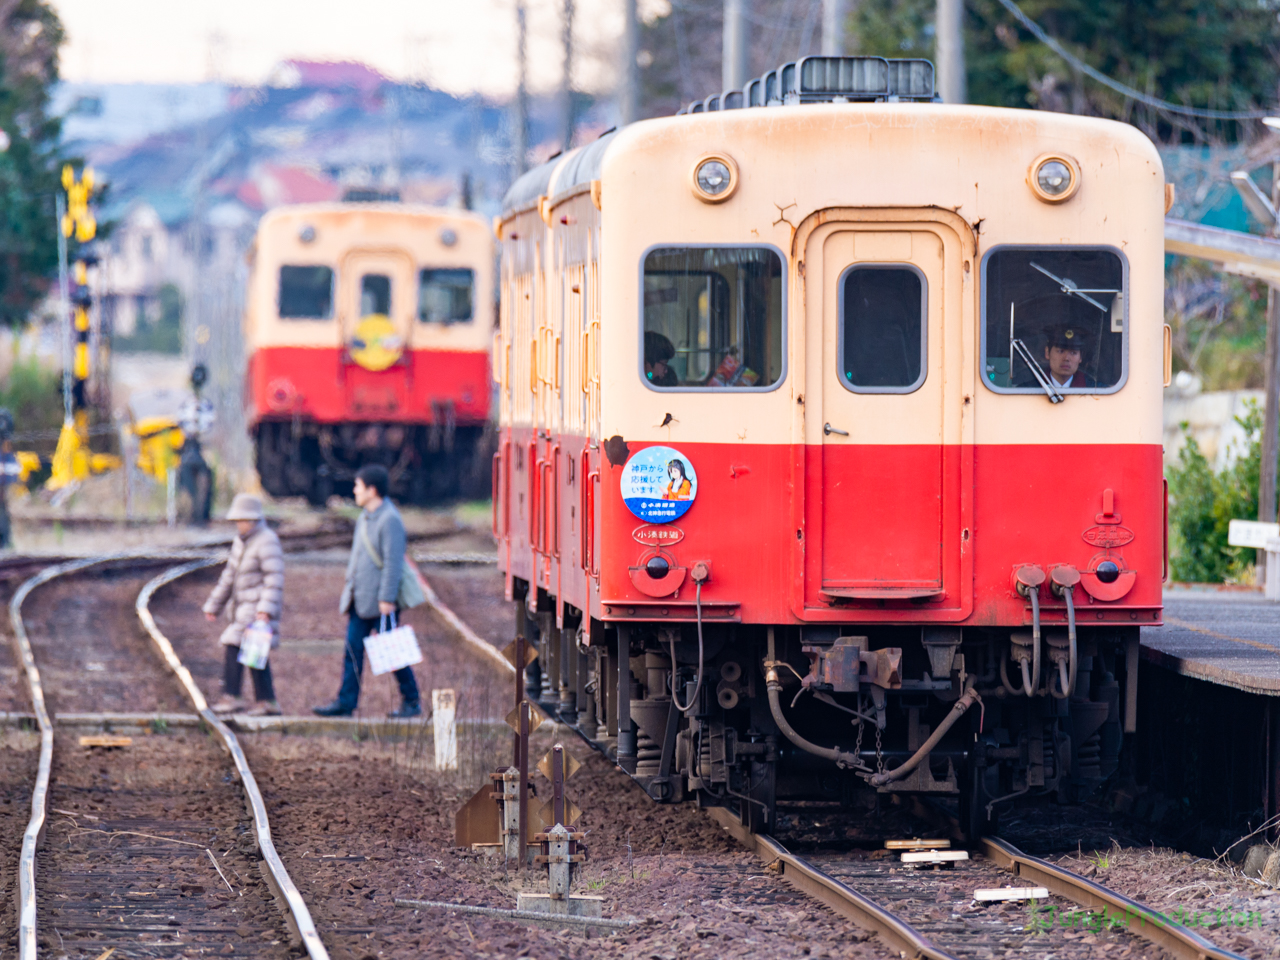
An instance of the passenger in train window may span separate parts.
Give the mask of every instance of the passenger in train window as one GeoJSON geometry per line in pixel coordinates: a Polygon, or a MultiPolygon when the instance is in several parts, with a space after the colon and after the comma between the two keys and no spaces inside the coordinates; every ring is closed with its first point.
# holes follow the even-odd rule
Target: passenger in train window
{"type": "Polygon", "coordinates": [[[644,337],[644,367],[646,379],[656,386],[679,386],[678,375],[669,367],[669,362],[675,355],[675,349],[670,340],[662,334],[652,331],[646,331],[644,337]]]}
{"type": "Polygon", "coordinates": [[[641,374],[649,386],[659,388],[750,390],[771,388],[781,380],[784,367],[783,305],[784,282],[782,259],[776,251],[763,247],[672,247],[650,249],[644,260],[643,295],[644,354],[641,374]]]}

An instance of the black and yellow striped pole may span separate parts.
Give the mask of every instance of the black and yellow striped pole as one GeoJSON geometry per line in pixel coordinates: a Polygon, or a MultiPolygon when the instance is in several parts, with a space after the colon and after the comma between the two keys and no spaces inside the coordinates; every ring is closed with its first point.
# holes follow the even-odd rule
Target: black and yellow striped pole
{"type": "Polygon", "coordinates": [[[71,165],[67,164],[62,169],[62,183],[66,196],[58,195],[60,287],[64,324],[72,328],[64,331],[64,422],[53,460],[51,476],[45,487],[54,490],[65,488],[89,475],[87,383],[90,372],[89,349],[91,295],[88,289],[88,263],[79,257],[74,265],[75,294],[69,282],[67,259],[67,240],[74,236],[81,245],[96,237],[97,224],[89,205],[94,182],[93,169],[86,167],[78,180],[71,165]]]}

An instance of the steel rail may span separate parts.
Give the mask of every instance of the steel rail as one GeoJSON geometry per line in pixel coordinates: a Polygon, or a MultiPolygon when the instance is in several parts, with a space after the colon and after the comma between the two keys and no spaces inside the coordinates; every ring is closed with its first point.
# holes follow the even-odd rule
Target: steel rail
{"type": "Polygon", "coordinates": [[[1013,874],[1083,907],[1104,912],[1109,919],[1125,922],[1130,932],[1150,941],[1180,960],[1246,960],[1243,956],[1218,946],[1184,926],[1153,909],[1117,892],[1054,864],[1026,854],[1008,842],[994,837],[985,837],[979,843],[984,856],[1013,874]]]}
{"type": "Polygon", "coordinates": [[[475,633],[470,626],[448,607],[440,598],[419,567],[417,558],[407,553],[406,562],[417,580],[426,598],[426,604],[465,642],[476,652],[504,672],[514,675],[515,667],[502,654],[498,649],[475,633]]]}
{"type": "MultiPolygon", "coordinates": [[[[979,847],[984,856],[1016,876],[1087,909],[1102,911],[1108,919],[1124,922],[1129,931],[1163,949],[1178,960],[1247,960],[1241,955],[1218,946],[1161,913],[1115,891],[1041,859],[1027,855],[1006,841],[990,837],[981,839],[979,847]]],[[[713,807],[711,817],[761,859],[778,865],[782,877],[802,892],[812,896],[835,911],[876,934],[901,956],[934,960],[954,957],[895,915],[805,860],[791,853],[771,836],[751,833],[730,810],[713,807]]]]}
{"type": "Polygon", "coordinates": [[[725,808],[712,808],[709,812],[713,819],[767,864],[777,864],[781,876],[800,891],[820,901],[842,916],[877,935],[901,957],[916,960],[960,960],[955,955],[937,946],[926,936],[885,908],[803,859],[792,854],[772,837],[753,833],[741,823],[738,817],[725,808]]]}
{"type": "Polygon", "coordinates": [[[188,551],[171,555],[141,554],[120,554],[80,559],[51,565],[22,583],[11,599],[9,610],[16,653],[25,673],[41,743],[37,772],[31,803],[32,812],[24,834],[20,855],[17,900],[19,960],[36,960],[38,947],[35,871],[35,856],[43,836],[46,820],[46,804],[53,753],[53,725],[46,705],[41,677],[21,612],[23,603],[36,588],[56,578],[94,566],[115,562],[176,559],[193,556],[188,551]]]}
{"type": "Polygon", "coordinates": [[[223,562],[221,557],[207,557],[171,568],[148,582],[139,594],[135,606],[138,617],[156,645],[161,656],[176,676],[202,719],[219,734],[233,761],[244,790],[246,805],[253,819],[255,839],[266,868],[265,877],[278,903],[283,904],[286,918],[294,934],[304,947],[311,960],[328,960],[329,956],[303,898],[290,877],[274,846],[265,804],[246,757],[233,731],[211,711],[202,692],[164,634],[159,630],[149,609],[150,600],[158,589],[192,572],[223,562]]]}

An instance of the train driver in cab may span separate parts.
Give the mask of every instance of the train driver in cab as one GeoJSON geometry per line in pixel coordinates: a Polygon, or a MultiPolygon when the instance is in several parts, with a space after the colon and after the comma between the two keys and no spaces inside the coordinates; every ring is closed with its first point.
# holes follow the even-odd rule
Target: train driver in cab
{"type": "Polygon", "coordinates": [[[1044,349],[1045,371],[1058,389],[1096,388],[1098,384],[1094,377],[1081,368],[1082,360],[1087,348],[1088,338],[1086,328],[1073,324],[1060,324],[1048,327],[1046,331],[1046,341],[1044,349]]]}
{"type": "Polygon", "coordinates": [[[679,380],[674,370],[670,368],[669,363],[676,353],[674,346],[669,338],[662,334],[654,331],[644,331],[644,368],[646,380],[655,386],[672,387],[679,385],[679,380]]]}

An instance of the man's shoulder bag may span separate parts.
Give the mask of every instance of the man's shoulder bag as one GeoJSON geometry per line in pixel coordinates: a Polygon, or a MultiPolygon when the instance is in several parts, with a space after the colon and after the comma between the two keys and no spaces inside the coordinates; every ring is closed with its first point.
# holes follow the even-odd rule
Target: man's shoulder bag
{"type": "MultiPolygon", "coordinates": [[[[425,603],[427,598],[415,573],[411,568],[411,562],[406,555],[402,563],[402,569],[396,602],[401,609],[411,609],[425,603]]],[[[367,524],[363,524],[361,530],[363,543],[372,561],[380,571],[384,566],[369,536],[367,524]]]]}

